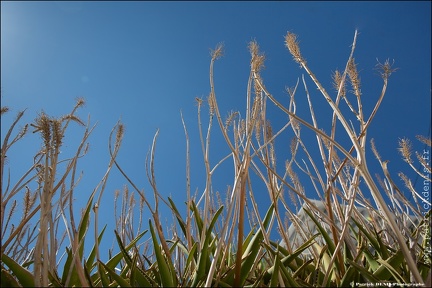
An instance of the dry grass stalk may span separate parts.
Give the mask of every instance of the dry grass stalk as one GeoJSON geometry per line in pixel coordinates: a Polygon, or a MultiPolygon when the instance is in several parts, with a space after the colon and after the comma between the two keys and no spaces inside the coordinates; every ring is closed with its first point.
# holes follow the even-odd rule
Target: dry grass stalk
{"type": "MultiPolygon", "coordinates": [[[[140,232],[144,205],[151,212],[159,245],[154,246],[153,254],[148,256],[150,243],[136,244],[130,251],[130,260],[123,259],[121,277],[133,276],[125,272],[131,261],[142,269],[136,270],[154,285],[160,284],[162,259],[170,267],[173,282],[183,286],[195,285],[216,286],[220,284],[231,284],[235,286],[268,284],[264,279],[283,256],[290,255],[304,243],[309,241],[311,245],[308,249],[312,258],[300,256],[290,263],[299,267],[285,266],[293,271],[293,282],[302,276],[295,269],[311,269],[316,272],[301,280],[311,285],[340,285],[350,269],[346,261],[355,259],[357,266],[366,263],[362,249],[367,249],[367,233],[379,236],[385,250],[381,256],[385,261],[393,252],[393,247],[403,252],[404,259],[403,266],[411,275],[411,281],[423,282],[415,263],[431,260],[425,255],[418,255],[417,244],[423,239],[419,230],[413,231],[407,228],[415,222],[411,220],[410,211],[419,213],[420,201],[431,203],[415,190],[410,180],[403,173],[399,174],[415,200],[412,204],[394,182],[372,139],[369,145],[382,167],[385,178],[373,180],[366,163],[367,131],[385,95],[389,77],[394,70],[388,61],[378,65],[384,83],[381,93],[369,118],[363,115],[359,74],[353,57],[357,36],[356,30],[350,55],[343,72],[336,71],[332,76],[337,95],[333,100],[309,68],[300,52],[297,36],[289,31],[285,38],[285,44],[295,60],[305,70],[329,105],[332,112],[331,129],[328,133],[321,129],[304,76],[302,80],[312,121],[308,122],[298,115],[295,97],[300,79],[294,88],[287,89],[290,98],[288,107],[284,107],[266,88],[260,73],[266,59],[255,40],[250,43],[251,62],[246,94],[246,108],[244,120],[238,111],[230,112],[223,122],[216,97],[213,70],[214,62],[223,55],[223,47],[220,43],[211,53],[210,70],[210,93],[205,102],[197,97],[199,131],[206,176],[205,188],[200,198],[191,195],[189,137],[185,122],[181,114],[186,141],[186,181],[187,207],[186,222],[179,214],[173,204],[164,200],[158,190],[154,167],[156,143],[159,131],[155,133],[151,147],[146,158],[146,174],[153,191],[154,203],[149,202],[145,193],[130,179],[116,160],[126,130],[120,121],[112,130],[109,139],[110,160],[105,175],[90,196],[89,205],[93,205],[94,217],[94,239],[97,263],[101,263],[98,238],[99,210],[109,174],[115,165],[135,191],[125,186],[121,195],[116,190],[114,204],[117,230],[122,242],[133,241],[140,232]],[[233,181],[228,187],[225,200],[213,188],[213,174],[230,157],[234,168],[233,181]],[[211,135],[214,115],[230,151],[215,164],[210,162],[211,135]],[[255,180],[250,171],[265,185],[272,205],[272,213],[266,225],[260,215],[260,207],[255,198],[255,180]],[[289,149],[291,154],[280,174],[278,166],[277,139],[291,128],[293,135],[289,149]],[[289,116],[287,123],[277,130],[272,126],[266,114],[267,99],[289,116]],[[308,208],[313,218],[327,230],[314,240],[308,223],[297,215],[299,207],[308,208]],[[323,212],[306,194],[303,180],[297,171],[303,172],[310,181],[317,196],[326,204],[323,212]],[[160,218],[160,200],[169,207],[181,226],[162,224],[160,218]],[[251,251],[245,239],[247,229],[257,228],[262,234],[256,250],[251,251]],[[312,147],[305,140],[304,127],[314,132],[320,157],[313,156],[312,147]],[[209,119],[204,136],[200,112],[204,103],[208,105],[209,119]],[[287,247],[280,247],[269,240],[272,229],[278,231],[287,247]],[[139,195],[140,218],[137,225],[133,218],[136,201],[135,195],[139,195]],[[340,127],[352,142],[344,146],[338,140],[340,127]],[[210,232],[217,207],[227,207],[210,232]],[[353,237],[351,225],[353,218],[364,229],[353,237]],[[288,234],[289,217],[299,238],[291,242],[292,235],[288,234]],[[346,80],[350,83],[356,102],[348,100],[346,80]],[[251,266],[244,272],[244,267],[251,253],[256,253],[251,266]],[[369,213],[368,219],[358,210],[357,205],[364,207],[369,213]],[[297,211],[293,211],[285,196],[287,192],[297,211]],[[351,113],[343,113],[341,107],[345,102],[351,113]],[[357,127],[349,119],[354,115],[359,121],[357,127]],[[163,257],[159,257],[152,263],[157,251],[162,251],[163,257]],[[384,197],[389,197],[391,206],[387,207],[384,197]],[[373,198],[372,203],[368,198],[369,190],[373,198]],[[168,227],[167,237],[162,226],[168,227]],[[138,253],[142,245],[144,254],[138,253]]],[[[71,114],[58,118],[51,118],[42,112],[32,126],[41,134],[44,145],[28,172],[11,188],[8,182],[3,191],[3,172],[7,150],[27,133],[27,126],[10,141],[12,131],[21,114],[6,135],[1,151],[2,209],[2,240],[5,230],[11,230],[10,235],[2,245],[2,253],[6,251],[23,260],[25,254],[42,255],[35,262],[35,283],[39,285],[49,284],[48,273],[56,274],[45,262],[55,267],[55,256],[65,236],[69,237],[73,259],[64,285],[73,284],[72,273],[75,269],[81,286],[98,285],[103,282],[89,283],[97,274],[87,277],[82,252],[84,237],[80,237],[73,215],[73,191],[80,179],[76,174],[77,160],[87,152],[88,147],[85,143],[92,129],[75,116],[76,108],[84,106],[84,101],[79,98],[71,114]],[[87,127],[76,153],[63,169],[58,156],[69,122],[74,122],[87,127]],[[24,208],[22,220],[16,225],[11,220],[18,204],[15,198],[22,191],[24,208]],[[39,210],[41,214],[39,223],[42,234],[28,227],[29,221],[39,210]],[[58,236],[59,216],[65,220],[66,233],[58,236]],[[35,179],[39,187],[33,191],[26,186],[35,179]],[[36,241],[35,250],[27,249],[32,242],[36,241]],[[60,170],[62,174],[58,180],[54,176],[60,170]],[[3,207],[9,207],[9,213],[4,214],[3,207]]],[[[400,151],[404,160],[414,169],[410,140],[401,139],[400,151]]],[[[423,166],[423,172],[413,169],[430,181],[430,165],[416,152],[417,159],[423,166]]],[[[279,270],[272,278],[270,283],[288,284],[286,276],[279,270]]],[[[421,142],[430,144],[430,139],[418,137],[421,142]]],[[[105,273],[99,270],[99,281],[105,273]]]]}

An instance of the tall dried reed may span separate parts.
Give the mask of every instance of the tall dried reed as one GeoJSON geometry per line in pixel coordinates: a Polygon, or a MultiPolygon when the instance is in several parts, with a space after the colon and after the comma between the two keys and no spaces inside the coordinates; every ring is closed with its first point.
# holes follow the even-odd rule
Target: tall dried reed
{"type": "MultiPolygon", "coordinates": [[[[199,193],[191,194],[190,140],[186,122],[181,114],[186,144],[186,212],[184,217],[171,198],[165,199],[159,192],[156,179],[164,176],[155,174],[157,130],[146,158],[146,175],[151,187],[153,200],[125,170],[117,158],[125,133],[125,126],[119,121],[109,136],[109,158],[106,173],[90,195],[77,226],[73,210],[73,193],[80,179],[77,175],[77,161],[87,153],[87,141],[94,127],[80,120],[74,112],[85,103],[80,98],[71,113],[59,118],[53,118],[41,112],[31,125],[41,135],[42,148],[34,158],[33,164],[15,184],[10,184],[10,176],[4,182],[4,170],[10,148],[28,134],[28,125],[12,136],[25,111],[20,112],[3,139],[1,151],[1,240],[2,278],[8,285],[29,286],[206,286],[253,286],[274,287],[347,286],[354,283],[371,282],[430,284],[430,212],[425,215],[421,210],[422,203],[431,204],[429,199],[417,191],[405,173],[398,173],[413,200],[408,199],[387,169],[388,160],[382,160],[373,139],[368,141],[367,132],[383,100],[391,74],[396,70],[389,60],[376,64],[384,83],[372,111],[367,115],[363,108],[363,98],[360,78],[354,56],[358,34],[356,30],[345,69],[332,74],[334,93],[327,92],[307,64],[300,50],[297,36],[288,31],[284,41],[293,58],[307,74],[327,104],[331,115],[331,129],[328,134],[322,129],[320,115],[314,112],[315,93],[310,92],[304,75],[288,93],[290,102],[286,107],[268,91],[261,73],[266,59],[255,40],[250,43],[251,65],[245,96],[246,112],[233,111],[225,119],[220,111],[214,81],[214,64],[223,54],[223,47],[220,43],[211,53],[209,76],[210,93],[207,99],[196,98],[199,133],[205,171],[205,188],[199,193]],[[101,261],[100,245],[106,227],[99,231],[99,210],[112,168],[118,169],[127,182],[122,191],[114,191],[115,235],[119,250],[117,254],[108,251],[109,261],[101,261]],[[85,126],[82,139],[71,158],[59,159],[60,151],[70,121],[85,126]],[[233,176],[225,197],[215,191],[214,175],[224,162],[231,162],[233,176]],[[214,116],[228,150],[227,154],[213,164],[210,156],[214,116]],[[278,130],[270,124],[271,116],[267,114],[271,104],[287,115],[287,121],[278,130]],[[371,151],[382,168],[381,177],[372,178],[367,150],[371,151]],[[166,205],[172,213],[174,222],[167,230],[161,220],[161,205],[166,205]],[[300,116],[296,97],[306,97],[311,122],[300,116]],[[256,199],[258,186],[267,190],[270,207],[264,207],[256,199]],[[287,151],[276,150],[282,135],[289,135],[292,139],[287,151]],[[65,264],[59,268],[59,250],[67,237],[65,264]],[[84,257],[84,241],[93,238],[91,252],[84,257]],[[24,209],[20,221],[15,216],[20,196],[24,209]],[[147,209],[151,213],[148,228],[144,230],[143,213],[147,209]],[[305,128],[315,136],[315,144],[303,135],[305,128]],[[204,108],[208,109],[209,117],[205,129],[202,114],[204,108]],[[92,219],[94,224],[94,237],[86,236],[92,219]],[[285,152],[289,152],[282,169],[277,166],[285,152]],[[271,236],[275,230],[283,241],[276,241],[271,236]],[[147,232],[151,232],[146,241],[139,242],[147,232]],[[138,219],[134,213],[139,200],[138,219]],[[349,141],[341,141],[340,135],[345,135],[349,141]],[[318,202],[310,197],[315,192],[318,202]],[[319,157],[314,156],[313,151],[319,151],[319,157]],[[304,90],[299,93],[301,82],[304,90]],[[264,208],[268,211],[261,217],[264,208]]],[[[426,183],[430,183],[430,164],[416,151],[417,165],[413,158],[411,140],[400,139],[399,150],[403,159],[426,183]]],[[[431,147],[431,140],[419,135],[418,140],[431,147]]],[[[2,117],[9,109],[1,108],[2,117]]]]}

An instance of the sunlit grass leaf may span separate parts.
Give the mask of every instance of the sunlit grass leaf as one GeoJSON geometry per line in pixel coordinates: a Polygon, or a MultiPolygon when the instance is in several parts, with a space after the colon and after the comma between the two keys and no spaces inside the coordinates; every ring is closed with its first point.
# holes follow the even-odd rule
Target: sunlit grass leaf
{"type": "Polygon", "coordinates": [[[353,266],[349,266],[345,274],[342,278],[340,286],[342,287],[346,287],[350,286],[351,283],[359,283],[359,281],[358,277],[359,273],[357,269],[353,266]]]}
{"type": "MultiPolygon", "coordinates": [[[[216,212],[211,221],[205,235],[205,239],[201,239],[204,241],[201,252],[198,259],[198,265],[193,277],[194,279],[192,283],[193,287],[197,286],[200,280],[202,280],[209,268],[210,264],[209,255],[210,251],[210,243],[212,239],[212,230],[216,222],[218,217],[221,213],[223,209],[222,205],[216,212]]],[[[196,209],[195,205],[192,206],[196,209]]],[[[202,228],[202,222],[201,225],[202,228]]],[[[198,220],[197,223],[198,225],[198,220]]]]}
{"type": "MultiPolygon", "coordinates": [[[[100,280],[103,287],[108,287],[110,284],[110,282],[107,275],[106,275],[107,273],[103,265],[99,261],[97,262],[98,268],[98,275],[100,276],[100,280]]],[[[96,284],[98,284],[97,282],[96,284]]]]}
{"type": "Polygon", "coordinates": [[[360,274],[369,282],[376,283],[380,282],[381,279],[378,278],[368,271],[367,268],[364,267],[349,259],[347,259],[348,264],[352,266],[356,269],[357,269],[360,274]]]}
{"type": "Polygon", "coordinates": [[[87,231],[89,223],[90,223],[90,213],[92,205],[93,198],[95,194],[93,192],[87,203],[85,211],[80,220],[80,221],[78,229],[78,242],[80,246],[79,249],[79,254],[78,254],[80,262],[82,261],[84,246],[85,235],[87,231]]]}
{"type": "Polygon", "coordinates": [[[57,287],[63,286],[59,277],[56,270],[54,270],[54,276],[49,270],[48,275],[49,279],[52,284],[57,287]]]}
{"type": "MultiPolygon", "coordinates": [[[[87,260],[86,262],[85,260],[86,265],[85,263],[86,268],[90,273],[97,264],[96,260],[95,262],[96,252],[96,245],[94,245],[87,260]]],[[[105,225],[102,230],[98,237],[97,242],[98,240],[98,245],[100,245],[103,235],[107,226],[108,225],[105,225]]]]}
{"type": "Polygon", "coordinates": [[[324,238],[325,242],[328,246],[330,254],[333,255],[333,254],[335,250],[335,245],[332,240],[330,236],[327,232],[322,226],[319,222],[308,209],[304,209],[304,210],[306,213],[311,219],[314,222],[322,237],[324,238]]]}
{"type": "Polygon", "coordinates": [[[175,204],[169,196],[168,199],[168,200],[171,206],[170,205],[170,209],[172,209],[177,220],[184,235],[187,235],[186,226],[186,224],[181,217],[179,212],[175,204]]]}
{"type": "MultiPolygon", "coordinates": [[[[33,287],[35,286],[34,282],[34,278],[32,273],[23,267],[5,254],[2,254],[1,261],[8,266],[18,280],[20,285],[24,286],[25,287],[33,287]]],[[[9,273],[2,268],[2,280],[4,279],[3,278],[7,281],[12,284],[16,283],[16,281],[11,281],[11,277],[12,277],[9,273]]]]}
{"type": "Polygon", "coordinates": [[[405,279],[396,271],[401,269],[400,268],[404,262],[404,258],[403,254],[401,250],[398,250],[397,253],[385,260],[381,258],[377,258],[377,262],[381,264],[381,265],[373,274],[376,278],[384,280],[390,280],[392,275],[394,277],[394,281],[402,281],[400,282],[408,281],[409,283],[409,279],[405,279]]]}
{"type": "Polygon", "coordinates": [[[1,269],[1,283],[2,287],[22,287],[12,275],[7,271],[3,269],[1,269]]]}
{"type": "Polygon", "coordinates": [[[173,274],[168,265],[167,261],[171,261],[162,255],[162,250],[159,245],[157,237],[154,231],[153,226],[151,220],[149,220],[149,225],[153,243],[154,252],[156,256],[157,265],[159,270],[160,276],[161,285],[164,287],[172,287],[176,286],[176,282],[177,282],[175,278],[173,280],[173,274]]]}
{"type": "MultiPolygon", "coordinates": [[[[119,252],[109,260],[106,264],[106,266],[110,268],[113,271],[118,264],[123,258],[123,253],[121,252],[119,252]]],[[[129,251],[142,237],[148,230],[146,230],[137,235],[136,238],[131,241],[125,248],[126,251],[129,251]]]]}
{"type": "Polygon", "coordinates": [[[279,283],[279,270],[280,262],[278,250],[277,250],[275,254],[273,267],[273,272],[271,276],[270,285],[270,287],[275,287],[282,284],[283,283],[279,283]]]}
{"type": "MultiPolygon", "coordinates": [[[[117,274],[117,273],[102,262],[99,260],[98,259],[99,264],[103,267],[111,278],[115,281],[118,286],[123,287],[132,287],[128,281],[117,274]]],[[[108,285],[111,286],[111,285],[112,284],[108,285]]]]}
{"type": "Polygon", "coordinates": [[[71,271],[71,267],[73,260],[73,254],[70,248],[66,247],[66,252],[67,256],[64,267],[63,266],[62,283],[66,283],[68,277],[70,277],[69,283],[79,283],[79,279],[77,274],[76,271],[75,266],[74,268],[73,266],[71,271]]]}
{"type": "Polygon", "coordinates": [[[353,221],[359,229],[366,237],[369,241],[369,242],[375,250],[376,251],[381,254],[384,259],[386,259],[390,256],[389,255],[386,248],[382,246],[382,243],[378,240],[379,236],[374,229],[374,234],[376,235],[373,235],[362,225],[353,218],[352,219],[353,221]]]}
{"type": "MultiPolygon", "coordinates": [[[[255,262],[260,249],[260,246],[264,238],[263,232],[261,227],[250,241],[242,256],[243,262],[241,267],[241,271],[240,284],[244,285],[245,281],[249,274],[251,269],[255,262]]],[[[263,229],[267,229],[274,210],[274,205],[272,204],[267,211],[263,221],[263,229]]]]}
{"type": "MultiPolygon", "coordinates": [[[[84,270],[84,274],[88,283],[89,283],[90,287],[94,287],[96,285],[93,285],[93,281],[94,281],[91,276],[90,273],[90,271],[88,270],[86,265],[84,265],[83,270],[84,270]]],[[[94,276],[93,278],[95,278],[94,276]]],[[[56,286],[58,286],[57,284],[56,286]]]]}
{"type": "MultiPolygon", "coordinates": [[[[321,234],[317,233],[310,238],[306,241],[291,254],[288,255],[281,259],[281,264],[282,262],[283,266],[287,266],[291,268],[296,274],[297,272],[298,274],[297,269],[298,268],[297,263],[293,263],[293,261],[298,259],[299,255],[300,255],[307,249],[312,245],[315,244],[314,239],[321,234]]],[[[270,267],[266,272],[267,275],[269,275],[273,274],[273,267],[270,267]]],[[[264,242],[263,246],[264,244],[267,248],[267,252],[268,251],[272,253],[276,253],[275,252],[271,247],[268,247],[264,242]]],[[[288,254],[288,251],[282,247],[279,247],[279,251],[288,254]]],[[[312,267],[309,267],[310,272],[312,272],[314,266],[310,266],[312,267]]],[[[278,245],[279,244],[273,243],[271,243],[272,245],[277,247],[278,245]]],[[[299,261],[303,262],[305,261],[301,260],[299,261]]],[[[305,268],[304,266],[302,269],[305,268]]]]}
{"type": "Polygon", "coordinates": [[[201,217],[197,207],[194,201],[191,201],[191,205],[190,208],[194,214],[193,215],[195,221],[198,229],[198,235],[202,235],[203,223],[203,221],[201,217]]]}
{"type": "MultiPolygon", "coordinates": [[[[133,260],[130,256],[128,252],[124,246],[119,235],[117,231],[115,231],[115,235],[117,240],[118,245],[122,254],[123,254],[123,258],[126,262],[128,267],[130,270],[130,284],[133,286],[137,285],[135,283],[142,287],[149,287],[151,283],[149,283],[144,275],[145,273],[138,267],[137,262],[137,255],[135,254],[133,260]]],[[[124,270],[127,272],[127,269],[124,270]]]]}

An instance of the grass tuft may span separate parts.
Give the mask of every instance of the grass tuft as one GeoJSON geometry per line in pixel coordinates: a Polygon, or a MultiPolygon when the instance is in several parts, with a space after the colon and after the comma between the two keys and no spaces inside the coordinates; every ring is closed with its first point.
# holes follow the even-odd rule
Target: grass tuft
{"type": "MultiPolygon", "coordinates": [[[[390,75],[397,70],[389,60],[376,66],[383,80],[382,88],[371,113],[366,115],[363,109],[364,101],[371,101],[372,97],[362,98],[360,76],[354,56],[358,34],[356,30],[344,71],[333,72],[333,92],[329,93],[310,69],[300,51],[297,35],[287,32],[284,43],[294,59],[307,73],[317,90],[309,90],[304,75],[293,88],[288,88],[289,102],[285,107],[266,87],[260,73],[265,66],[265,57],[256,41],[251,41],[248,46],[251,57],[250,70],[245,97],[246,111],[230,111],[223,121],[214,84],[214,64],[225,53],[222,43],[210,52],[210,92],[207,99],[196,98],[198,129],[205,172],[205,188],[192,193],[189,133],[182,113],[181,118],[186,140],[185,191],[186,202],[182,207],[160,194],[157,182],[168,175],[156,175],[154,165],[157,160],[156,147],[159,130],[155,133],[145,161],[146,176],[151,188],[150,196],[126,172],[117,158],[126,134],[125,125],[119,121],[113,128],[108,138],[109,151],[106,173],[93,189],[84,188],[89,192],[86,205],[78,216],[74,211],[74,193],[82,177],[77,172],[79,160],[88,153],[88,139],[95,127],[76,116],[76,111],[85,105],[84,98],[77,98],[71,113],[56,118],[40,112],[34,121],[16,129],[26,111],[20,111],[6,133],[2,133],[1,160],[1,269],[2,285],[17,286],[116,286],[255,287],[284,286],[293,287],[366,285],[402,285],[406,284],[431,285],[430,211],[425,214],[423,207],[431,204],[430,198],[416,190],[406,170],[397,174],[406,187],[400,187],[388,168],[389,162],[379,155],[380,138],[368,140],[367,133],[385,96],[390,75]],[[114,168],[127,180],[122,189],[113,191],[115,225],[114,238],[119,252],[101,250],[101,243],[106,238],[106,223],[100,223],[99,210],[109,176],[114,168]],[[41,147],[31,160],[33,164],[13,184],[10,176],[16,164],[8,160],[7,155],[24,136],[34,137],[34,132],[40,135],[41,147]],[[214,189],[213,175],[225,161],[231,163],[232,180],[224,194],[214,189]],[[214,162],[210,155],[214,129],[219,129],[228,149],[227,154],[214,162]],[[70,155],[59,154],[70,129],[83,129],[81,140],[70,155]],[[287,115],[285,125],[277,128],[271,124],[272,113],[267,113],[271,104],[287,115]],[[323,97],[329,105],[318,108],[330,111],[330,119],[321,119],[314,111],[313,97],[323,97]],[[299,94],[307,99],[310,121],[298,114],[296,98],[299,94]],[[162,204],[171,211],[173,222],[167,224],[160,221],[162,204]],[[202,113],[207,108],[209,112],[207,126],[203,128],[202,113]],[[268,196],[269,208],[255,199],[259,192],[260,199],[268,196]],[[368,163],[376,160],[381,167],[376,172],[368,163]],[[325,121],[332,123],[327,132],[319,125],[325,121]],[[148,222],[142,220],[145,209],[152,215],[148,222]],[[291,143],[282,142],[281,135],[287,135],[291,143]],[[312,132],[316,137],[306,137],[304,131],[312,132]],[[368,159],[371,150],[376,159],[368,159]],[[107,255],[109,260],[103,261],[101,255],[107,255]],[[100,232],[99,224],[105,225],[100,232]]],[[[431,183],[431,162],[415,149],[410,139],[401,138],[398,150],[407,166],[426,183],[431,183]]],[[[418,135],[417,140],[431,149],[431,139],[418,135]]],[[[0,116],[5,117],[10,109],[2,107],[0,116]]]]}

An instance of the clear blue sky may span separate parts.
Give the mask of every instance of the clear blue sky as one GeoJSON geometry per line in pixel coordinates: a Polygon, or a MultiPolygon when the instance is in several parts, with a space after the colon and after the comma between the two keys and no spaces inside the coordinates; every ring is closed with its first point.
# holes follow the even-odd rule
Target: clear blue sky
{"type": "MultiPolygon", "coordinates": [[[[90,139],[91,149],[80,167],[84,172],[84,177],[76,191],[77,207],[81,207],[104,173],[109,160],[108,137],[112,128],[120,118],[126,127],[126,133],[118,160],[130,177],[150,196],[151,190],[145,175],[145,157],[156,129],[160,129],[156,155],[156,174],[159,190],[164,197],[172,195],[182,211],[185,207],[185,139],[180,117],[182,110],[191,138],[192,192],[202,193],[204,186],[202,154],[198,133],[195,97],[207,97],[209,90],[209,49],[223,41],[226,55],[215,63],[216,93],[223,116],[231,110],[239,110],[244,114],[250,56],[247,47],[249,41],[256,39],[266,56],[266,68],[262,74],[267,87],[277,99],[287,104],[286,86],[293,86],[304,71],[295,63],[284,45],[284,37],[289,30],[299,36],[301,49],[311,68],[327,89],[331,90],[331,72],[344,68],[356,28],[360,32],[355,57],[360,72],[366,116],[370,113],[381,90],[382,81],[374,69],[376,61],[394,60],[398,71],[391,76],[386,97],[369,131],[369,137],[374,138],[383,159],[390,159],[389,169],[393,173],[410,171],[400,158],[396,149],[399,137],[410,137],[418,150],[424,147],[413,138],[418,134],[429,135],[431,114],[431,2],[399,2],[308,2],[304,1],[292,2],[74,2],[9,2],[1,1],[1,102],[13,110],[1,122],[2,135],[19,110],[26,109],[25,121],[32,121],[41,110],[53,116],[65,115],[72,109],[76,97],[84,97],[88,103],[78,114],[85,120],[91,114],[91,122],[99,124],[90,139]]],[[[30,133],[8,156],[12,177],[16,177],[31,165],[33,155],[40,145],[39,136],[30,133]]],[[[110,179],[103,200],[107,207],[101,220],[112,224],[113,193],[127,182],[115,171],[110,179]]],[[[215,124],[212,140],[212,165],[225,155],[228,150],[215,124]]],[[[227,164],[215,176],[214,189],[223,192],[232,182],[231,165],[227,164]]],[[[304,91],[300,86],[297,95],[299,113],[308,116],[304,91]]],[[[327,108],[308,78],[309,88],[316,100],[316,113],[327,108]]],[[[287,118],[281,113],[275,113],[271,119],[274,127],[281,127],[287,118]]],[[[75,147],[73,142],[83,130],[72,126],[72,135],[67,135],[66,144],[75,147]]],[[[265,191],[260,201],[267,210],[268,195],[265,191]]],[[[171,216],[162,215],[163,221],[172,222],[171,216]]],[[[287,141],[278,144],[281,148],[289,146],[287,141]]],[[[112,238],[111,229],[105,238],[112,238]]],[[[207,124],[205,109],[202,116],[207,124]]],[[[375,162],[372,154],[369,162],[375,162]]]]}

